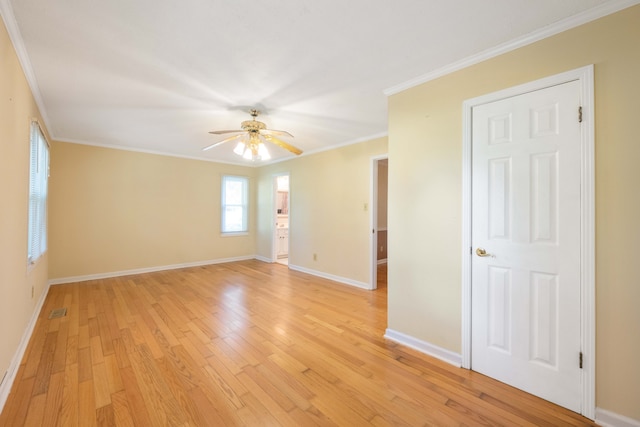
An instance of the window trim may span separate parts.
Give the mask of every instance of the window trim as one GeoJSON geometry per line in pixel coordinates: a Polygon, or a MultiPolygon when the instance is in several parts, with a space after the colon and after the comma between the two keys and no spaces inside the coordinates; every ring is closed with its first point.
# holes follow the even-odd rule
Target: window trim
{"type": "Polygon", "coordinates": [[[29,126],[29,176],[28,189],[27,262],[28,266],[34,266],[48,250],[48,184],[50,172],[50,144],[38,120],[31,118],[29,126]]]}
{"type": "Polygon", "coordinates": [[[221,181],[221,218],[220,227],[222,237],[241,236],[249,235],[249,178],[245,176],[223,174],[221,181]],[[242,224],[244,229],[229,231],[225,230],[226,208],[228,206],[241,206],[243,210],[242,224]],[[229,181],[243,182],[243,187],[242,204],[226,204],[226,183],[229,181]]]}

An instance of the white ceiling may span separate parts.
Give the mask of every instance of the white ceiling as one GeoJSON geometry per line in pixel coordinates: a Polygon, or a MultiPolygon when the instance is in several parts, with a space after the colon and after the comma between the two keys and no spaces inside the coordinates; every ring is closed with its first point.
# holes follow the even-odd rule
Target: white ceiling
{"type": "MultiPolygon", "coordinates": [[[[208,134],[211,129],[238,129],[241,121],[249,119],[248,109],[256,107],[264,112],[259,118],[270,128],[290,131],[296,138],[285,140],[308,153],[384,135],[388,127],[385,90],[465,62],[497,46],[508,47],[593,19],[638,2],[621,0],[274,0],[263,1],[167,0],[0,0],[0,10],[18,51],[53,139],[227,162],[252,164],[232,154],[233,142],[204,152],[200,149],[224,137],[208,134]]],[[[293,155],[274,146],[269,147],[275,162],[293,155]]]]}

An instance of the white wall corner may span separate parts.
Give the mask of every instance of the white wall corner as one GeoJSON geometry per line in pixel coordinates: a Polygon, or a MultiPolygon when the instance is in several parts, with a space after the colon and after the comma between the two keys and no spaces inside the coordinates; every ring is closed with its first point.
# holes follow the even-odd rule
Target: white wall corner
{"type": "Polygon", "coordinates": [[[258,255],[255,255],[254,258],[259,261],[267,263],[273,263],[273,262],[271,258],[258,255]]]}
{"type": "Polygon", "coordinates": [[[462,358],[461,354],[453,352],[435,345],[397,331],[391,329],[387,329],[384,336],[385,338],[414,349],[418,351],[448,363],[457,367],[461,367],[462,362],[462,358]]]}
{"type": "Polygon", "coordinates": [[[30,320],[24,332],[18,347],[15,352],[3,381],[0,385],[0,413],[1,413],[7,400],[18,371],[18,369],[26,351],[27,347],[36,325],[39,316],[49,291],[50,286],[48,283],[45,290],[41,293],[33,312],[30,320]]]}
{"type": "Polygon", "coordinates": [[[603,427],[640,427],[640,420],[636,420],[613,412],[600,408],[596,408],[595,413],[596,413],[595,420],[597,424],[603,427]]]}

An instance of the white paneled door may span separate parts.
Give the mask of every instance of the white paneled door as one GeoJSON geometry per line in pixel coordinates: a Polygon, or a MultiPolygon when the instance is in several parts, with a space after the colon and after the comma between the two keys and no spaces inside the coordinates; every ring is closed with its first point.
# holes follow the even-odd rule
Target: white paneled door
{"type": "Polygon", "coordinates": [[[580,197],[581,173],[579,105],[580,85],[575,81],[477,106],[472,109],[472,261],[472,326],[471,359],[472,369],[578,412],[581,405],[580,347],[581,343],[580,280],[580,197]]]}

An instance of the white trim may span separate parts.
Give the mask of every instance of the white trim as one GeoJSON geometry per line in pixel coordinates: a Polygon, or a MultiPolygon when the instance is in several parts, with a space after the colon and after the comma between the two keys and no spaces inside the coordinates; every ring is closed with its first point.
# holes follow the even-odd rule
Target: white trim
{"type": "MultiPolygon", "coordinates": [[[[271,212],[271,223],[270,227],[271,241],[271,259],[269,262],[278,262],[278,228],[276,224],[278,220],[276,219],[281,216],[277,214],[277,209],[276,202],[277,204],[278,182],[277,184],[278,177],[287,176],[289,179],[288,201],[287,199],[288,206],[287,221],[290,226],[290,217],[291,205],[290,201],[291,191],[291,175],[289,171],[275,173],[271,175],[272,183],[271,212]]],[[[287,257],[288,257],[290,246],[290,239],[289,241],[287,251],[287,257]]]]}
{"type": "Polygon", "coordinates": [[[462,253],[462,366],[471,369],[471,190],[471,111],[474,106],[573,81],[579,81],[583,111],[583,120],[581,138],[582,151],[581,156],[581,277],[581,340],[583,356],[581,414],[593,420],[595,416],[595,282],[595,180],[594,157],[594,74],[593,65],[584,67],[464,101],[463,106],[463,151],[462,253]]]}
{"type": "MultiPolygon", "coordinates": [[[[45,105],[25,46],[12,8],[10,0],[0,0],[0,12],[14,49],[30,89],[46,128],[48,132],[52,131],[46,111],[44,107],[45,105]]],[[[54,138],[53,134],[49,133],[53,140],[54,138]]]]}
{"type": "Polygon", "coordinates": [[[79,282],[124,276],[155,272],[169,270],[217,264],[254,259],[258,259],[258,257],[254,255],[243,256],[193,262],[143,268],[110,272],[78,276],[73,276],[62,278],[52,279],[48,281],[49,285],[54,285],[79,282]]]}
{"type": "Polygon", "coordinates": [[[378,264],[377,259],[378,237],[378,229],[377,225],[378,221],[378,167],[380,160],[388,159],[388,154],[381,154],[370,158],[369,208],[370,218],[369,229],[377,231],[369,234],[370,262],[370,282],[369,289],[377,289],[377,268],[378,264]]]}
{"type": "Polygon", "coordinates": [[[247,231],[241,231],[239,232],[221,232],[220,235],[221,238],[233,237],[237,237],[248,236],[250,233],[247,231]]]}
{"type": "Polygon", "coordinates": [[[544,39],[579,26],[635,5],[640,3],[640,0],[613,0],[569,17],[520,37],[465,58],[384,90],[385,96],[390,96],[419,85],[435,79],[460,70],[544,39]]]}
{"type": "Polygon", "coordinates": [[[261,163],[257,166],[265,166],[274,164],[290,160],[297,158],[332,150],[347,146],[361,143],[370,141],[388,136],[388,132],[384,131],[363,137],[361,137],[344,142],[335,144],[330,146],[321,147],[313,150],[303,152],[302,154],[292,158],[279,158],[272,161],[271,162],[261,163]]]}
{"type": "Polygon", "coordinates": [[[603,427],[640,427],[640,420],[636,420],[613,412],[600,408],[596,408],[595,413],[596,415],[595,420],[597,424],[603,427]]]}
{"type": "Polygon", "coordinates": [[[83,145],[101,148],[142,153],[163,156],[224,164],[254,168],[258,168],[292,160],[298,158],[336,149],[347,146],[382,138],[388,136],[387,131],[367,136],[328,146],[304,152],[298,156],[278,158],[271,161],[261,162],[253,162],[248,163],[241,161],[229,161],[196,156],[179,154],[157,150],[132,147],[106,143],[99,143],[54,136],[50,134],[52,140],[72,144],[83,145]]]}
{"type": "Polygon", "coordinates": [[[106,143],[98,143],[53,136],[51,137],[56,141],[71,144],[81,145],[100,148],[117,150],[162,156],[200,161],[238,166],[242,166],[251,168],[265,166],[266,164],[245,163],[241,161],[229,161],[196,156],[185,155],[174,153],[156,150],[125,146],[106,143]]]}
{"type": "Polygon", "coordinates": [[[315,270],[310,269],[303,267],[289,264],[289,269],[301,272],[333,281],[339,283],[348,285],[367,290],[371,290],[370,284],[339,276],[315,270]]]}
{"type": "Polygon", "coordinates": [[[45,290],[41,294],[37,302],[29,322],[8,368],[5,376],[0,385],[0,413],[2,412],[16,377],[17,372],[34,330],[41,311],[49,291],[50,287],[48,283],[45,290]]]}
{"type": "Polygon", "coordinates": [[[420,352],[428,355],[448,363],[457,367],[461,367],[461,363],[462,359],[460,354],[451,351],[402,333],[391,329],[386,329],[384,337],[403,345],[414,349],[420,352]]]}

